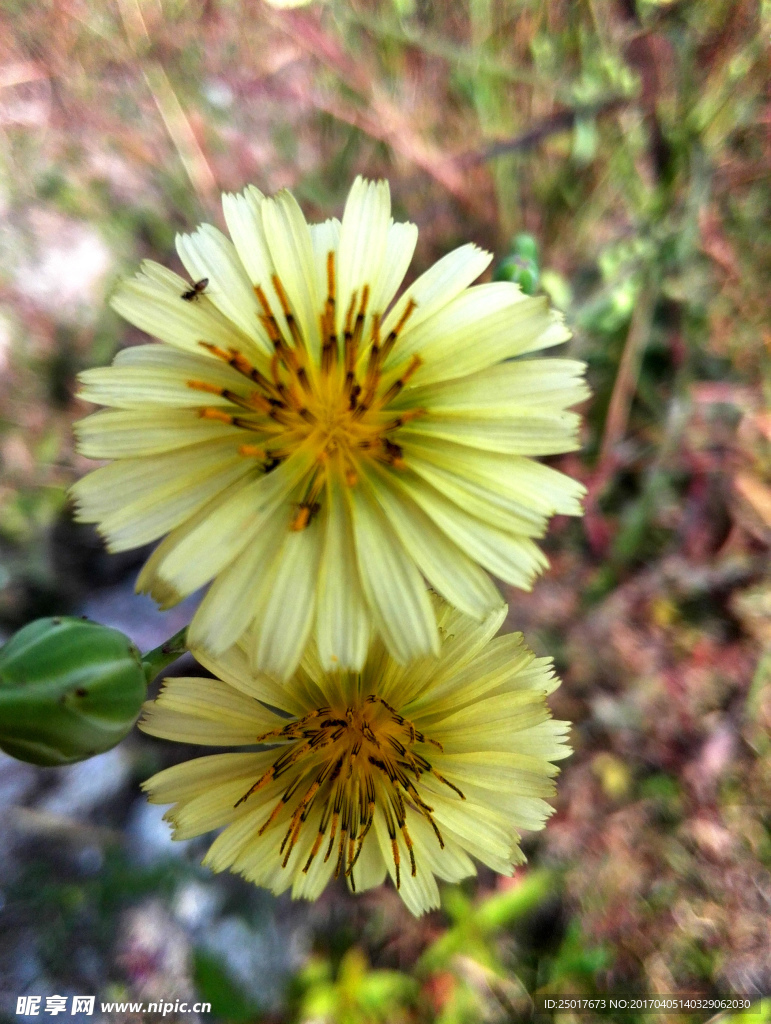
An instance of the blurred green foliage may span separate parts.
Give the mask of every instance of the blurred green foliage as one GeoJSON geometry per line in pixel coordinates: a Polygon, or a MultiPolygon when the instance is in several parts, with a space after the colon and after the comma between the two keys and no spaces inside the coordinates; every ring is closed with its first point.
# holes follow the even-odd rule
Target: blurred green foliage
{"type": "Polygon", "coordinates": [[[193,961],[193,978],[198,996],[215,1007],[218,1019],[235,1024],[259,1019],[260,1007],[227,968],[221,957],[216,956],[204,949],[195,949],[193,961]]]}
{"type": "Polygon", "coordinates": [[[312,958],[298,977],[298,983],[302,990],[299,1019],[338,1022],[342,1024],[402,1024],[410,1019],[410,1009],[415,1005],[419,988],[416,980],[398,971],[374,970],[370,968],[365,954],[357,947],[352,947],[343,957],[334,975],[328,962],[312,958]]]}

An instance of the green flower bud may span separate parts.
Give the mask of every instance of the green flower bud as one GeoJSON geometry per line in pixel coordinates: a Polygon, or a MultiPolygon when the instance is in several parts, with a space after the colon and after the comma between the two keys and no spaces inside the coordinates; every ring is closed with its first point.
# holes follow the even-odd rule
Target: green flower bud
{"type": "Polygon", "coordinates": [[[79,618],[63,617],[36,620],[20,630],[0,650],[0,748],[18,759],[45,766],[63,765],[86,759],[114,747],[131,730],[139,714],[147,686],[140,653],[127,637],[117,630],[79,618]]]}
{"type": "Polygon", "coordinates": [[[532,262],[537,268],[539,259],[538,244],[535,238],[528,233],[519,233],[512,239],[511,251],[514,255],[518,256],[523,260],[532,262]]]}
{"type": "Polygon", "coordinates": [[[532,295],[537,291],[539,283],[539,272],[536,264],[517,255],[509,255],[499,262],[494,271],[493,280],[498,281],[510,281],[518,284],[525,294],[532,295]]]}

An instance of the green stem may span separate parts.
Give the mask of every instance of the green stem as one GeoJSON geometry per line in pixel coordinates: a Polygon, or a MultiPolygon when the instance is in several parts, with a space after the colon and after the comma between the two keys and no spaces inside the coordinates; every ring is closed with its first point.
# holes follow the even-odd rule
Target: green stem
{"type": "Polygon", "coordinates": [[[186,640],[187,627],[184,627],[162,644],[142,656],[142,665],[148,685],[152,682],[161,671],[187,651],[186,640]]]}

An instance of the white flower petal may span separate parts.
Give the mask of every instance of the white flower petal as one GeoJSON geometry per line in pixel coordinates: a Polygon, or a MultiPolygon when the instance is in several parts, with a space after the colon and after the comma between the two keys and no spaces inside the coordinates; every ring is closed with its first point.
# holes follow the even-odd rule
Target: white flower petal
{"type": "Polygon", "coordinates": [[[287,518],[276,515],[267,519],[263,526],[249,542],[239,556],[217,576],[195,613],[188,630],[188,642],[192,647],[210,651],[215,655],[221,655],[243,635],[254,619],[265,570],[281,547],[288,531],[287,518]]]}
{"type": "Polygon", "coordinates": [[[88,457],[97,458],[123,459],[152,456],[191,446],[198,446],[203,442],[230,439],[234,442],[243,435],[230,425],[214,420],[201,418],[195,410],[179,409],[158,409],[150,416],[136,409],[124,410],[98,411],[74,424],[80,452],[88,457]]]}
{"type": "Polygon", "coordinates": [[[493,863],[494,869],[500,871],[500,865],[505,864],[510,867],[513,828],[505,826],[501,821],[501,816],[491,809],[480,804],[471,805],[468,800],[464,801],[457,800],[453,802],[440,796],[438,784],[433,779],[427,780],[426,788],[435,791],[431,794],[435,800],[434,815],[440,828],[447,827],[459,840],[461,845],[468,849],[479,859],[488,864],[493,863]]]}
{"type": "Polygon", "coordinates": [[[304,452],[298,452],[275,470],[234,490],[231,496],[170,551],[156,569],[157,574],[181,593],[191,593],[210,580],[244,550],[246,546],[272,516],[276,514],[307,470],[309,461],[304,452]]]}
{"type": "MultiPolygon", "coordinates": [[[[400,856],[399,893],[406,906],[417,917],[426,912],[440,907],[439,893],[434,876],[425,870],[412,877],[410,873],[410,860],[406,846],[401,835],[397,833],[397,844],[400,856]]],[[[382,857],[393,882],[397,885],[397,877],[391,850],[391,844],[383,814],[378,807],[374,821],[374,827],[382,857]]]]}
{"type": "Polygon", "coordinates": [[[355,535],[357,559],[363,589],[379,629],[395,659],[403,663],[430,653],[437,654],[439,640],[433,611],[420,575],[382,513],[359,483],[349,496],[355,535]]]}
{"type": "Polygon", "coordinates": [[[196,647],[191,641],[191,652],[204,667],[238,690],[261,702],[294,716],[302,717],[307,709],[306,705],[297,699],[294,689],[287,687],[262,673],[255,673],[250,663],[248,655],[240,646],[234,645],[222,654],[213,658],[206,649],[196,647]]]}
{"type": "MultiPolygon", "coordinates": [[[[214,786],[233,778],[259,777],[269,766],[275,756],[269,752],[255,753],[233,753],[209,755],[186,761],[163,770],[142,784],[142,789],[148,792],[150,802],[160,804],[192,799],[205,787],[214,786]]],[[[140,721],[140,729],[145,728],[140,721]]]]}
{"type": "Polygon", "coordinates": [[[506,582],[526,590],[531,589],[533,578],[537,571],[548,564],[542,552],[529,538],[507,534],[463,512],[459,507],[448,501],[438,492],[419,481],[408,482],[405,478],[404,484],[415,501],[452,540],[491,573],[506,582]]]}
{"type": "Polygon", "coordinates": [[[492,255],[470,243],[454,250],[442,258],[417,279],[402,295],[384,321],[382,332],[384,337],[398,323],[411,299],[416,305],[386,366],[402,359],[406,348],[408,354],[416,350],[410,341],[410,337],[417,327],[447,305],[483,273],[492,260],[492,255]]]}
{"type": "MultiPolygon", "coordinates": [[[[199,356],[163,344],[134,346],[118,353],[111,367],[89,369],[77,375],[80,385],[79,397],[86,401],[118,408],[143,410],[147,421],[146,405],[160,405],[173,408],[198,407],[202,405],[201,392],[189,387],[189,380],[203,381],[245,395],[249,392],[244,378],[228,365],[203,353],[199,356]]],[[[207,395],[206,404],[212,406],[228,404],[228,400],[218,395],[207,395]]]]}
{"type": "Polygon", "coordinates": [[[571,723],[549,719],[526,730],[520,731],[510,737],[509,749],[513,752],[540,757],[553,761],[565,758],[570,755],[571,751],[568,741],[571,723]]]}
{"type": "MultiPolygon", "coordinates": [[[[422,466],[415,456],[428,463],[441,474],[441,480],[454,479],[458,486],[478,484],[485,491],[489,490],[511,504],[510,508],[514,517],[537,522],[539,517],[555,514],[582,515],[580,501],[585,493],[584,487],[578,482],[555,470],[524,457],[511,457],[428,438],[413,437],[409,441],[405,440],[404,449],[411,465],[422,475],[422,466]]],[[[516,519],[512,519],[512,530],[517,528],[516,519]]],[[[437,488],[444,493],[443,485],[437,488]]]]}
{"type": "Polygon", "coordinates": [[[376,835],[373,828],[366,838],[352,873],[353,880],[356,892],[362,892],[382,884],[386,878],[387,872],[386,863],[380,850],[376,835]]]}
{"type": "Polygon", "coordinates": [[[274,266],[288,297],[309,350],[317,360],[320,349],[319,318],[326,295],[319,295],[317,291],[317,271],[314,263],[313,246],[309,227],[294,197],[288,191],[282,191],[272,199],[266,199],[261,206],[264,229],[274,266]]]}
{"type": "Polygon", "coordinates": [[[147,593],[157,602],[161,610],[166,610],[178,603],[186,596],[165,580],[158,573],[158,568],[170,552],[183,540],[207,520],[210,515],[228,501],[232,494],[227,491],[218,495],[196,512],[189,519],[173,530],[159,543],[145,563],[137,579],[135,588],[137,593],[147,593]]]}
{"type": "Polygon", "coordinates": [[[472,417],[476,419],[501,418],[523,415],[559,413],[586,399],[589,393],[584,379],[586,364],[574,360],[545,358],[505,362],[462,377],[431,385],[408,388],[393,404],[394,408],[424,407],[431,415],[450,417],[472,417]]]}
{"type": "Polygon", "coordinates": [[[432,734],[447,735],[452,733],[454,746],[454,739],[462,730],[477,729],[479,742],[486,740],[486,729],[498,730],[505,725],[511,733],[517,731],[517,724],[522,715],[526,719],[533,709],[546,718],[548,711],[542,692],[512,688],[491,696],[483,696],[469,702],[459,709],[438,717],[431,725],[432,734]]]}
{"type": "MultiPolygon", "coordinates": [[[[293,899],[302,898],[309,900],[314,900],[318,898],[331,880],[336,865],[332,857],[325,862],[323,857],[317,856],[313,861],[308,871],[295,872],[292,894],[293,899]]],[[[320,815],[317,811],[308,820],[308,832],[317,831],[320,815]]],[[[303,856],[307,859],[309,851],[304,845],[300,850],[296,850],[293,854],[298,864],[303,856]]]]}
{"type": "Polygon", "coordinates": [[[248,468],[233,462],[220,467],[216,474],[200,478],[193,483],[183,478],[178,478],[163,491],[159,489],[148,496],[122,507],[119,511],[101,518],[99,532],[106,538],[108,549],[112,552],[128,550],[150,542],[174,529],[187,520],[214,497],[241,482],[248,472],[248,468]]]}
{"type": "MultiPolygon", "coordinates": [[[[277,322],[282,335],[289,340],[291,336],[282,306],[272,279],[277,272],[266,236],[263,221],[263,205],[266,198],[253,186],[249,186],[241,195],[223,195],[223,209],[227,225],[237,251],[251,284],[262,289],[271,311],[277,322]]],[[[257,326],[266,347],[272,353],[274,347],[260,319],[257,326]]],[[[264,310],[258,298],[257,307],[258,318],[264,314],[264,310]]]]}
{"type": "Polygon", "coordinates": [[[415,387],[453,379],[476,373],[504,360],[566,340],[570,333],[565,329],[554,332],[554,317],[544,297],[525,297],[516,286],[508,282],[497,282],[468,288],[431,316],[414,323],[411,317],[406,330],[394,348],[389,365],[418,353],[424,362],[412,382],[415,387]]]}
{"type": "Polygon", "coordinates": [[[497,719],[484,723],[479,720],[481,712],[477,715],[467,714],[465,709],[452,721],[446,720],[432,729],[432,737],[457,753],[478,751],[483,748],[489,751],[507,751],[519,749],[511,735],[520,731],[529,740],[533,729],[547,721],[550,715],[542,697],[519,695],[520,707],[514,709],[511,701],[503,702],[492,709],[498,715],[497,719]]]}
{"type": "Polygon", "coordinates": [[[251,697],[246,695],[219,679],[206,679],[198,677],[174,677],[166,679],[156,699],[145,706],[145,725],[152,722],[153,716],[159,709],[197,718],[215,724],[217,728],[232,730],[234,737],[237,732],[239,737],[226,741],[235,745],[251,744],[256,742],[256,737],[275,727],[275,715],[263,707],[251,697]]]}
{"type": "Polygon", "coordinates": [[[256,845],[262,847],[266,854],[272,854],[273,861],[277,860],[277,851],[271,838],[254,839],[270,813],[271,804],[266,800],[255,801],[251,808],[247,802],[245,813],[223,831],[215,840],[201,863],[215,871],[234,869],[245,849],[256,845]]]}
{"type": "Polygon", "coordinates": [[[253,666],[257,669],[284,680],[297,668],[313,624],[316,599],[317,576],[322,544],[322,536],[319,520],[314,520],[305,530],[288,533],[266,576],[265,586],[258,599],[254,632],[253,666]]]}
{"type": "Polygon", "coordinates": [[[269,283],[274,269],[263,227],[261,209],[265,197],[255,186],[249,186],[242,194],[224,194],[222,198],[223,212],[230,236],[246,275],[253,285],[265,285],[269,283]]]}
{"type": "Polygon", "coordinates": [[[195,744],[219,746],[230,746],[249,742],[245,731],[225,723],[214,723],[197,716],[184,714],[159,706],[154,706],[143,724],[143,730],[149,734],[161,738],[173,738],[180,742],[195,744]]]}
{"type": "MultiPolygon", "coordinates": [[[[226,439],[194,446],[188,450],[186,460],[181,463],[176,453],[164,453],[150,458],[128,459],[101,467],[76,483],[71,492],[83,514],[95,517],[84,521],[96,521],[103,516],[118,513],[125,505],[153,493],[156,489],[166,487],[173,479],[190,477],[194,482],[199,474],[204,477],[214,472],[224,463],[237,455],[232,440],[226,439]]],[[[248,461],[238,456],[238,462],[248,468],[248,461]]]]}
{"type": "Polygon", "coordinates": [[[327,258],[330,251],[335,254],[335,265],[338,266],[337,255],[341,229],[341,222],[336,218],[331,218],[321,223],[309,225],[313,251],[313,256],[316,275],[316,296],[321,297],[323,302],[326,298],[328,289],[327,266],[327,258]]]}
{"type": "Polygon", "coordinates": [[[453,677],[467,666],[471,665],[498,631],[507,616],[507,606],[503,605],[491,613],[483,623],[477,622],[436,598],[437,622],[442,635],[441,661],[438,665],[434,659],[427,659],[422,663],[413,663],[398,682],[398,697],[396,690],[392,691],[394,696],[407,710],[411,719],[417,723],[422,720],[423,697],[436,691],[442,692],[447,676],[453,677]]]}
{"type": "Polygon", "coordinates": [[[415,846],[416,860],[421,866],[425,865],[432,874],[448,882],[456,883],[467,877],[476,875],[476,868],[470,857],[454,839],[444,836],[444,846],[440,847],[435,833],[423,816],[415,813],[410,807],[407,812],[408,827],[415,846]]]}
{"type": "Polygon", "coordinates": [[[208,278],[207,297],[228,319],[267,353],[273,351],[264,329],[260,326],[259,317],[261,309],[251,284],[232,242],[213,226],[204,223],[191,235],[179,234],[176,240],[177,250],[181,260],[194,280],[208,278]]]}
{"type": "MultiPolygon", "coordinates": [[[[518,789],[511,790],[499,784],[495,809],[505,816],[506,823],[518,831],[522,829],[537,831],[543,828],[546,821],[554,812],[554,808],[547,803],[544,797],[553,796],[555,788],[553,782],[547,782],[546,786],[536,786],[534,781],[529,784],[526,777],[518,776],[514,784],[522,787],[522,792],[518,789]],[[534,792],[524,792],[530,790],[534,792]]],[[[467,798],[475,804],[484,806],[489,800],[489,790],[467,781],[464,785],[463,791],[467,798]]]]}
{"type": "MultiPolygon", "coordinates": [[[[438,682],[410,705],[410,714],[420,721],[421,729],[430,731],[438,721],[470,704],[501,692],[514,692],[534,688],[523,684],[523,676],[527,675],[527,669],[536,659],[532,651],[524,644],[522,633],[510,633],[495,639],[485,645],[464,667],[450,671],[447,677],[438,682]]],[[[542,695],[550,691],[547,682],[551,675],[547,670],[544,674],[543,685],[536,691],[542,695]]]]}
{"type": "Polygon", "coordinates": [[[457,608],[476,619],[482,619],[502,604],[502,598],[485,573],[425,515],[406,493],[402,496],[394,490],[394,483],[399,486],[398,475],[393,484],[374,472],[366,477],[380,505],[408,554],[435,589],[457,608]]]}
{"type": "Polygon", "coordinates": [[[243,817],[243,810],[235,805],[249,787],[249,781],[242,779],[231,779],[203,792],[177,809],[171,819],[173,826],[173,838],[178,841],[193,838],[205,832],[228,825],[243,817]]]}
{"type": "Polygon", "coordinates": [[[505,420],[454,418],[430,415],[413,422],[404,428],[403,437],[433,437],[478,449],[513,455],[548,455],[564,453],[580,447],[578,432],[581,420],[577,413],[563,412],[558,414],[520,415],[513,413],[505,420]]]}
{"type": "Polygon", "coordinates": [[[446,777],[461,787],[470,785],[498,793],[505,787],[523,796],[543,797],[552,796],[556,787],[553,778],[560,770],[549,761],[524,754],[499,752],[493,761],[486,752],[433,755],[432,764],[446,777]]]}
{"type": "Polygon", "coordinates": [[[418,234],[417,226],[409,222],[395,222],[391,221],[388,231],[385,253],[378,276],[371,284],[371,295],[370,304],[371,310],[386,313],[398,289],[402,283],[412,260],[417,242],[418,234]]]}
{"type": "Polygon", "coordinates": [[[248,462],[233,451],[232,442],[224,446],[220,443],[202,445],[187,452],[187,458],[180,462],[175,453],[147,459],[128,460],[99,469],[73,487],[72,494],[76,502],[78,522],[98,522],[100,531],[107,540],[111,551],[125,550],[151,541],[179,525],[219,494],[238,484],[253,471],[248,462]]]}
{"type": "MultiPolygon", "coordinates": [[[[385,254],[390,223],[390,191],[387,181],[370,182],[358,176],[349,193],[342,220],[338,252],[338,281],[336,315],[338,333],[342,332],[351,297],[355,291],[360,302],[364,284],[371,288],[378,277],[385,254]]],[[[369,312],[382,313],[382,309],[375,307],[370,294],[369,312]]],[[[368,329],[365,322],[365,336],[368,329]]]]}
{"type": "Polygon", "coordinates": [[[342,485],[335,475],[328,479],[326,494],[326,536],[318,583],[318,604],[316,622],[316,636],[320,661],[324,669],[356,668],[364,664],[370,635],[369,616],[359,580],[352,523],[342,491],[342,485]]]}
{"type": "MultiPolygon", "coordinates": [[[[544,534],[547,520],[546,515],[463,476],[447,470],[419,457],[415,452],[415,448],[405,438],[404,451],[409,454],[409,467],[430,485],[469,514],[505,532],[513,532],[531,537],[540,537],[544,534]]],[[[468,449],[475,455],[476,450],[468,449]]]]}
{"type": "Polygon", "coordinates": [[[184,301],[180,296],[191,287],[189,282],[152,261],[143,261],[141,272],[133,278],[120,282],[110,304],[115,311],[133,325],[164,342],[179,348],[199,354],[203,351],[201,342],[208,342],[226,350],[232,345],[250,356],[264,351],[264,347],[253,342],[251,333],[245,334],[231,321],[220,313],[206,293],[193,301],[184,301]]]}

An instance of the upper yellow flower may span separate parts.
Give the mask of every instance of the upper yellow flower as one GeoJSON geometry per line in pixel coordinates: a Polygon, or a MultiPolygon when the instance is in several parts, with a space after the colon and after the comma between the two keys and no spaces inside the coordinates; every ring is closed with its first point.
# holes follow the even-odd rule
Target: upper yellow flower
{"type": "Polygon", "coordinates": [[[559,686],[549,659],[537,659],[516,633],[492,639],[505,616],[505,609],[492,614],[480,625],[434,599],[442,639],[439,658],[429,657],[403,668],[389,658],[380,640],[374,640],[363,672],[323,672],[312,641],[295,677],[282,686],[251,670],[242,645],[213,660],[198,651],[196,655],[219,679],[168,679],[157,701],[148,704],[141,728],[150,734],[182,742],[223,746],[273,745],[273,749],[209,755],[165,769],[144,784],[153,803],[174,803],[166,814],[179,840],[224,827],[203,862],[216,871],[230,869],[278,894],[291,887],[293,896],[315,900],[333,877],[343,877],[355,892],[381,884],[388,872],[409,909],[417,915],[440,904],[436,878],[455,882],[476,872],[471,856],[505,875],[523,861],[517,829],[540,829],[552,809],[544,800],[554,792],[555,760],[568,756],[567,723],[551,720],[545,696],[559,686]]]}
{"type": "Polygon", "coordinates": [[[479,621],[502,601],[484,570],[525,589],[546,561],[534,542],[553,513],[580,514],[581,485],[529,458],[575,449],[578,417],[564,410],[584,398],[583,363],[553,359],[504,361],[566,340],[567,332],[544,298],[528,298],[511,282],[469,286],[488,266],[491,256],[469,243],[437,262],[394,302],[417,242],[416,226],[391,220],[388,183],[356,179],[342,219],[309,226],[290,192],[266,199],[256,188],[222,198],[232,242],[209,224],[177,239],[178,254],[195,284],[148,260],[137,277],[121,285],[112,303],[120,314],[164,343],[125,349],[111,367],[84,372],[82,397],[112,407],[78,423],[80,450],[89,457],[114,460],[74,486],[80,520],[97,523],[111,550],[127,549],[169,534],[146,563],[137,585],[166,607],[214,580],[190,626],[190,643],[220,654],[253,625],[252,665],[283,679],[291,675],[313,630],[324,667],[361,668],[373,628],[400,662],[438,651],[439,637],[425,579],[452,604],[479,621]]]}

